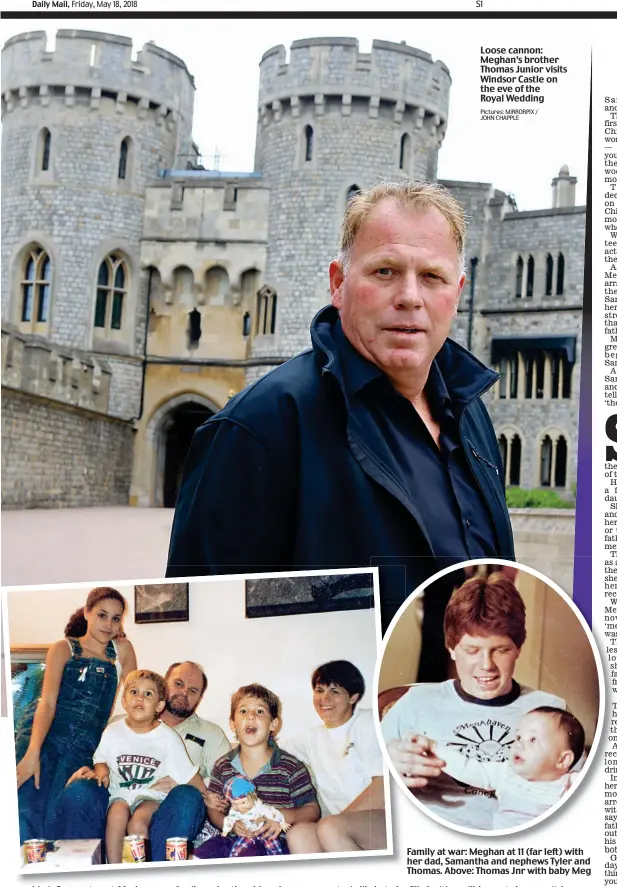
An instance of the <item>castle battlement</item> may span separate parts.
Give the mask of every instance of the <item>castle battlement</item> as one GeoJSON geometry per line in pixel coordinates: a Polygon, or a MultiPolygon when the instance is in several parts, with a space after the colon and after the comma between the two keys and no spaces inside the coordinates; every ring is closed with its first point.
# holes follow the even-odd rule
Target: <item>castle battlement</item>
{"type": "Polygon", "coordinates": [[[39,336],[23,334],[12,325],[7,324],[2,326],[2,382],[3,386],[98,412],[107,413],[109,405],[111,370],[105,361],[72,348],[60,347],[39,336]]]}
{"type": "Polygon", "coordinates": [[[449,92],[451,79],[448,69],[442,61],[433,61],[430,54],[405,44],[373,40],[371,53],[360,53],[358,39],[338,37],[305,39],[292,42],[288,62],[284,45],[275,46],[263,55],[260,65],[259,105],[262,119],[268,111],[273,111],[275,120],[288,104],[294,116],[298,116],[303,102],[314,102],[316,115],[323,113],[325,104],[338,97],[343,114],[354,98],[368,99],[371,116],[378,116],[386,107],[389,114],[394,105],[394,119],[399,118],[407,111],[421,112],[421,119],[426,114],[439,124],[444,124],[447,118],[449,92]]]}
{"type": "Polygon", "coordinates": [[[55,51],[47,51],[46,35],[43,30],[17,35],[6,42],[2,51],[2,70],[3,110],[10,111],[15,107],[26,107],[28,102],[40,100],[43,105],[60,94],[67,104],[74,104],[76,99],[90,96],[91,102],[100,101],[101,97],[114,98],[120,103],[133,102],[145,110],[152,107],[190,118],[192,114],[194,81],[184,62],[176,56],[152,43],[148,43],[132,58],[133,43],[130,38],[87,30],[58,30],[55,51]]]}

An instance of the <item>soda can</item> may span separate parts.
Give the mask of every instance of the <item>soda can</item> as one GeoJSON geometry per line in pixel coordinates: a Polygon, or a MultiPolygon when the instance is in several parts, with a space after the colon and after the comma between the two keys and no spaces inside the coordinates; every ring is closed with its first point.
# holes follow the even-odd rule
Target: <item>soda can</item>
{"type": "Polygon", "coordinates": [[[124,839],[123,843],[122,862],[131,863],[141,863],[146,861],[145,844],[145,840],[142,836],[136,835],[127,835],[124,839]]]}
{"type": "Polygon", "coordinates": [[[187,838],[183,837],[175,837],[166,839],[166,861],[178,861],[187,860],[188,856],[187,838]]]}
{"type": "Polygon", "coordinates": [[[47,842],[43,839],[31,839],[24,842],[25,854],[25,863],[37,863],[45,861],[47,849],[47,842]]]}

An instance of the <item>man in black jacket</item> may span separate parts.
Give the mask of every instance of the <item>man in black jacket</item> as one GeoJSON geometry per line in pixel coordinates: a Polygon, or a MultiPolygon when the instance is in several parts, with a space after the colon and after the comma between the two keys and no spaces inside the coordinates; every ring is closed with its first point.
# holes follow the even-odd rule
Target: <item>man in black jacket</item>
{"type": "Polygon", "coordinates": [[[504,492],[500,454],[491,421],[480,398],[499,377],[447,336],[465,283],[463,248],[465,228],[463,210],[447,191],[433,184],[383,183],[350,199],[343,224],[340,256],[330,265],[331,305],[317,313],[311,327],[312,347],[245,389],[197,431],[187,461],[173,525],[168,568],[168,576],[379,566],[383,629],[406,596],[437,570],[471,558],[514,557],[513,540],[504,492]]]}

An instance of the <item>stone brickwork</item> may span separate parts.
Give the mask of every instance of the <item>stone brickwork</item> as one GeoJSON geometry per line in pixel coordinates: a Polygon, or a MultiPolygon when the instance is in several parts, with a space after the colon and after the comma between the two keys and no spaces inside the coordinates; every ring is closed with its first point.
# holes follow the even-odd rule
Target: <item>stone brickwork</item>
{"type": "Polygon", "coordinates": [[[479,312],[485,335],[477,343],[477,354],[489,364],[491,343],[495,337],[572,336],[577,339],[570,398],[514,399],[488,399],[487,404],[498,434],[506,427],[516,429],[522,441],[521,486],[536,487],[540,485],[540,460],[541,442],[546,434],[564,436],[568,449],[568,461],[564,491],[569,494],[576,482],[577,462],[585,228],[585,207],[565,207],[544,210],[506,214],[493,233],[491,252],[487,257],[486,299],[479,312]],[[534,257],[534,284],[532,297],[515,295],[516,261],[519,255],[526,261],[530,255],[534,257]],[[564,294],[557,295],[553,278],[552,295],[545,295],[546,257],[550,253],[555,264],[560,253],[565,257],[564,294]]]}
{"type": "Polygon", "coordinates": [[[572,597],[573,592],[575,509],[518,509],[510,509],[510,515],[513,531],[516,558],[518,562],[535,569],[547,576],[572,597]]]}
{"type": "Polygon", "coordinates": [[[2,388],[3,443],[2,450],[2,508],[34,508],[121,505],[128,504],[132,462],[133,432],[130,425],[98,414],[80,410],[52,401],[2,388]]]}
{"type": "MultiPolygon", "coordinates": [[[[436,180],[438,152],[447,128],[450,76],[445,64],[408,45],[374,40],[370,53],[360,53],[357,39],[316,37],[269,49],[261,60],[254,173],[232,174],[202,168],[191,135],[195,83],[182,60],[148,42],[133,60],[130,39],[96,32],[59,30],[54,52],[47,52],[44,31],[18,35],[7,42],[2,53],[2,258],[3,384],[9,393],[4,435],[10,443],[3,486],[9,507],[99,503],[83,478],[92,477],[105,502],[126,501],[125,453],[133,445],[132,503],[161,505],[168,433],[182,409],[214,412],[244,385],[308,346],[310,320],[329,300],[328,265],[338,252],[340,226],[350,191],[386,179],[436,180]],[[127,272],[121,331],[93,327],[100,262],[112,253],[122,256],[127,272]],[[43,450],[38,433],[66,435],[71,426],[86,448],[99,432],[111,475],[97,474],[87,450],[76,452],[77,480],[50,444],[50,477],[42,480],[29,463],[43,450]],[[21,314],[24,268],[35,244],[51,259],[49,320],[23,322],[21,314]],[[121,143],[128,139],[126,172],[119,176],[121,143]],[[48,169],[43,169],[43,133],[50,135],[48,169]],[[15,447],[19,428],[26,444],[15,447]]],[[[539,486],[541,440],[562,435],[567,445],[566,494],[576,480],[585,218],[585,208],[573,206],[576,180],[563,165],[553,183],[553,208],[519,213],[513,197],[485,182],[441,181],[464,206],[468,222],[466,284],[451,335],[466,346],[471,315],[471,349],[486,363],[494,362],[494,339],[556,336],[577,338],[570,396],[507,397],[498,384],[485,398],[498,434],[522,439],[520,485],[539,486]],[[517,257],[535,260],[534,294],[517,296],[517,257]],[[547,255],[564,262],[563,291],[546,294],[547,255]],[[473,312],[470,308],[472,258],[476,259],[473,312]]]]}
{"type": "Polygon", "coordinates": [[[22,334],[11,325],[2,327],[2,384],[7,387],[63,402],[97,412],[106,413],[109,407],[111,370],[108,363],[86,353],[52,344],[42,337],[22,334]]]}
{"type": "MultiPolygon", "coordinates": [[[[193,79],[181,60],[150,42],[132,59],[132,42],[129,38],[84,30],[59,30],[54,52],[46,52],[46,32],[39,31],[18,35],[7,41],[2,52],[2,318],[12,332],[3,347],[4,375],[5,383],[18,389],[127,420],[140,416],[146,319],[146,293],[140,259],[146,188],[165,169],[177,166],[192,152],[193,79]],[[126,271],[121,327],[118,331],[93,326],[98,275],[102,259],[113,253],[122,257],[126,271]],[[32,246],[42,248],[51,259],[50,307],[44,323],[22,321],[23,272],[32,246]],[[125,169],[120,173],[121,143],[127,145],[125,169]],[[50,135],[44,159],[44,134],[50,135]]],[[[51,485],[42,483],[40,497],[27,479],[16,483],[9,471],[2,483],[11,504],[35,505],[94,504],[128,501],[131,461],[123,457],[121,469],[115,457],[106,463],[110,473],[117,469],[118,477],[96,480],[103,492],[87,492],[85,483],[74,483],[53,464],[51,485]]],[[[88,413],[54,412],[55,406],[39,407],[60,435],[74,421],[76,436],[95,427],[88,413]]],[[[102,425],[102,453],[125,453],[133,436],[124,423],[111,422],[102,425]]],[[[87,476],[97,476],[86,455],[80,458],[87,476]]],[[[24,447],[23,477],[32,475],[24,447]]],[[[15,472],[21,450],[16,449],[10,466],[15,472]]],[[[36,440],[28,446],[36,453],[36,440]]]]}
{"type": "MultiPolygon", "coordinates": [[[[309,345],[309,324],[316,311],[329,301],[328,265],[338,251],[340,226],[349,188],[370,186],[380,178],[393,179],[403,178],[432,179],[436,176],[437,151],[446,129],[450,76],[443,62],[434,62],[428,54],[403,44],[374,41],[371,54],[360,54],[357,41],[349,38],[320,38],[293,42],[287,63],[283,46],[275,47],[264,55],[260,68],[259,115],[255,166],[270,187],[267,260],[264,282],[278,291],[276,333],[255,339],[252,350],[253,358],[269,355],[289,357],[309,345]],[[307,126],[312,129],[311,157],[307,160],[307,126]],[[409,142],[401,167],[401,139],[406,134],[409,142]]],[[[248,371],[248,379],[258,376],[261,370],[254,368],[248,371]]]]}
{"type": "MultiPolygon", "coordinates": [[[[182,62],[161,57],[156,47],[146,46],[138,63],[131,62],[131,40],[87,32],[59,31],[55,53],[46,53],[44,32],[19,35],[6,43],[2,54],[3,124],[2,190],[4,207],[2,232],[3,316],[18,321],[20,252],[30,242],[42,239],[54,262],[51,313],[48,334],[52,340],[82,348],[91,347],[93,305],[98,264],[105,254],[115,248],[127,253],[134,291],[139,274],[139,244],[143,222],[145,184],[174,162],[180,137],[178,118],[192,118],[192,85],[173,96],[170,87],[190,78],[182,62]],[[38,136],[45,127],[52,137],[48,171],[41,169],[38,136]],[[132,142],[126,179],[118,178],[120,144],[127,136],[132,142]],[[181,97],[190,100],[188,108],[180,104],[181,97]],[[88,64],[92,51],[95,64],[88,64]]],[[[129,352],[133,346],[132,337],[127,343],[129,352]]]]}
{"type": "Polygon", "coordinates": [[[141,361],[136,359],[132,361],[124,361],[108,357],[106,361],[112,372],[110,385],[109,406],[108,415],[123,419],[128,420],[137,418],[139,414],[143,369],[141,361]]]}
{"type": "MultiPolygon", "coordinates": [[[[467,252],[467,283],[463,292],[458,316],[451,331],[451,336],[466,347],[468,342],[470,279],[469,258],[477,256],[472,333],[472,351],[489,366],[494,338],[565,336],[576,337],[575,360],[572,371],[570,398],[500,398],[499,384],[495,385],[485,398],[497,435],[504,433],[508,438],[517,433],[521,441],[520,485],[527,488],[540,487],[541,442],[547,434],[554,439],[562,434],[567,444],[567,468],[563,494],[570,495],[576,481],[584,266],[585,206],[555,206],[549,209],[517,212],[511,198],[486,183],[441,181],[464,206],[468,223],[467,252]],[[520,255],[525,267],[531,255],[534,260],[533,294],[528,298],[523,279],[521,296],[517,296],[517,260],[520,255]],[[560,254],[564,257],[563,294],[556,293],[557,260],[560,254]],[[553,273],[550,296],[546,294],[547,257],[550,253],[553,260],[553,273]]],[[[560,183],[565,166],[552,184],[560,183]]],[[[574,190],[571,186],[566,196],[574,200],[574,190]]],[[[568,184],[577,180],[568,176],[568,184]]]]}

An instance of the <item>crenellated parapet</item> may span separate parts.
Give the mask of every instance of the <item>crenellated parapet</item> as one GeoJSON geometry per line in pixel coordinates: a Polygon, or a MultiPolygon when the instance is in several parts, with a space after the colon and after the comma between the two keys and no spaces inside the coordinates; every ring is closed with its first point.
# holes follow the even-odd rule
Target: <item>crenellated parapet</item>
{"type": "Polygon", "coordinates": [[[184,62],[175,55],[149,42],[133,57],[133,45],[130,38],[86,30],[58,30],[54,51],[47,51],[46,32],[38,31],[17,35],[6,42],[2,51],[2,114],[33,105],[49,106],[54,101],[69,107],[87,103],[93,111],[98,109],[103,98],[116,101],[118,114],[122,114],[128,104],[136,105],[138,117],[152,115],[156,121],[169,127],[179,125],[185,142],[190,138],[194,95],[194,81],[184,62]]]}
{"type": "Polygon", "coordinates": [[[23,334],[12,325],[2,325],[2,386],[101,413],[108,413],[111,371],[106,361],[72,348],[63,348],[53,344],[41,336],[23,334]]]}
{"type": "Polygon", "coordinates": [[[261,125],[277,122],[287,115],[298,119],[308,107],[315,117],[337,112],[349,117],[357,100],[364,100],[363,107],[366,116],[401,123],[411,116],[416,130],[426,127],[441,141],[445,132],[451,77],[443,62],[433,60],[430,54],[403,43],[374,40],[371,53],[361,53],[356,38],[311,38],[292,42],[288,62],[284,46],[275,46],[263,55],[260,68],[259,111],[261,125]]]}

